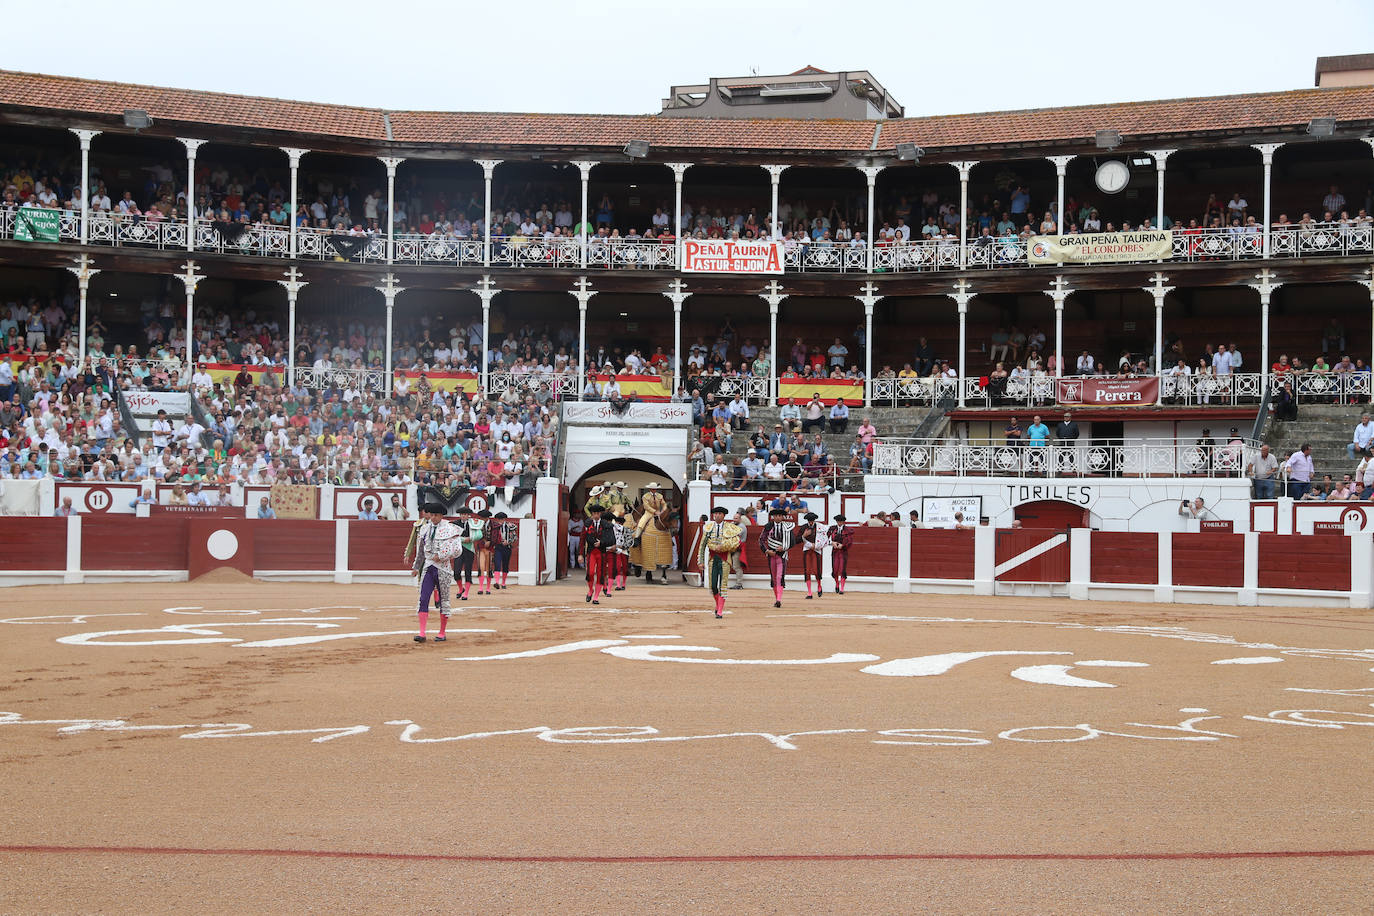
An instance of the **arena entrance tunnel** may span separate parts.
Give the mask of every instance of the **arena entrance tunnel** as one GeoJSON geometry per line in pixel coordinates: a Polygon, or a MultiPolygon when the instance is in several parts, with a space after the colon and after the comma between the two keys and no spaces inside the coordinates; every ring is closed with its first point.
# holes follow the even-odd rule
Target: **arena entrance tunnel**
{"type": "MultiPolygon", "coordinates": [[[[637,506],[650,483],[657,483],[672,512],[670,533],[679,547],[675,554],[680,557],[680,546],[683,542],[685,497],[682,490],[666,470],[648,461],[636,458],[615,458],[598,463],[585,471],[570,488],[568,502],[570,513],[574,516],[583,516],[593,488],[608,482],[612,484],[621,482],[625,484],[624,492],[632,506],[637,506]]],[[[570,556],[575,554],[576,546],[570,537],[569,550],[570,556]]]]}

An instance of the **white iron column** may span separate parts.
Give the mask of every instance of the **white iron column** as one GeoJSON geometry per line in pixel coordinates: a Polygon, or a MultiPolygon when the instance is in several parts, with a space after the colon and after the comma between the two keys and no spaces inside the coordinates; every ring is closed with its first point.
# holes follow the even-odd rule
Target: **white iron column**
{"type": "Polygon", "coordinates": [[[302,276],[293,264],[284,273],[287,279],[277,281],[286,291],[288,302],[288,343],[287,366],[287,381],[288,387],[295,387],[295,370],[296,310],[299,291],[309,284],[299,278],[302,276]]]}
{"type": "Polygon", "coordinates": [[[1068,233],[1068,224],[1064,216],[1065,198],[1065,188],[1066,168],[1068,163],[1077,157],[1074,155],[1059,155],[1045,157],[1055,165],[1057,181],[1057,198],[1056,223],[1059,234],[1068,233]]]}
{"type": "Polygon", "coordinates": [[[682,213],[682,197],[685,172],[693,163],[673,162],[665,164],[674,172],[675,193],[674,216],[675,248],[676,253],[675,266],[681,269],[682,259],[681,255],[683,238],[682,213]]]}
{"type": "Polygon", "coordinates": [[[87,308],[89,280],[100,271],[91,267],[91,261],[85,253],[74,259],[76,266],[66,268],[77,277],[79,288],[79,323],[78,368],[84,367],[86,357],[87,321],[87,308]]]}
{"type": "MultiPolygon", "coordinates": [[[[1374,335],[1374,266],[1369,269],[1370,279],[1358,281],[1366,287],[1370,294],[1371,320],[1372,335],[1374,335]]],[[[1371,391],[1371,401],[1374,401],[1374,388],[1371,391]]],[[[1367,142],[1374,139],[1374,138],[1366,138],[1367,142]]],[[[1374,340],[1371,340],[1372,348],[1374,345],[1374,340]]],[[[1371,146],[1374,147],[1374,142],[1371,142],[1371,146]]],[[[1370,352],[1374,353],[1373,347],[1370,352]]]]}
{"type": "Polygon", "coordinates": [[[196,272],[196,265],[193,260],[189,260],[181,265],[183,273],[172,275],[183,283],[186,296],[186,357],[184,365],[185,379],[188,383],[193,370],[194,360],[193,321],[195,293],[198,283],[206,277],[196,272]]]}
{"type": "Polygon", "coordinates": [[[580,258],[579,263],[581,269],[586,270],[588,262],[588,249],[591,233],[589,229],[589,207],[588,196],[590,171],[599,163],[595,161],[581,160],[572,162],[580,171],[580,220],[576,234],[580,236],[579,240],[580,258]]]}
{"type": "Polygon", "coordinates": [[[1155,160],[1157,172],[1157,188],[1156,229],[1164,229],[1165,205],[1165,183],[1166,161],[1177,149],[1157,149],[1145,151],[1155,160]]]}
{"type": "MultiPolygon", "coordinates": [[[[863,295],[855,297],[864,305],[865,315],[865,338],[864,353],[865,363],[864,386],[864,403],[867,408],[872,408],[873,336],[873,315],[876,302],[883,297],[877,294],[879,287],[870,280],[860,288],[863,295]]],[[[873,187],[870,183],[870,192],[873,187]]]]}
{"type": "Polygon", "coordinates": [[[1156,272],[1151,278],[1151,285],[1142,288],[1153,297],[1155,312],[1154,358],[1154,374],[1161,379],[1159,386],[1159,394],[1157,403],[1162,403],[1163,391],[1162,377],[1165,371],[1162,365],[1163,347],[1163,313],[1166,295],[1175,288],[1164,285],[1169,278],[1160,272],[1156,272]]]}
{"type": "Polygon", "coordinates": [[[1057,355],[1056,364],[1056,377],[1062,377],[1066,356],[1064,352],[1063,331],[1063,313],[1065,301],[1072,291],[1068,287],[1067,283],[1062,275],[1056,275],[1051,289],[1043,291],[1054,300],[1055,314],[1055,351],[1057,355]]]}
{"type": "Polygon", "coordinates": [[[790,166],[786,165],[764,165],[763,168],[769,173],[771,182],[771,206],[770,215],[773,228],[773,239],[782,238],[782,231],[778,221],[779,189],[781,174],[790,166]]]}
{"type": "Polygon", "coordinates": [[[177,139],[185,146],[187,155],[187,190],[186,194],[187,252],[194,252],[196,244],[195,181],[195,161],[198,148],[208,141],[204,140],[178,137],[177,139]]]}
{"type": "Polygon", "coordinates": [[[684,301],[691,293],[686,292],[684,283],[679,279],[675,279],[669,283],[669,291],[664,293],[672,303],[674,311],[674,329],[672,361],[673,381],[670,396],[676,396],[678,389],[682,384],[681,365],[681,355],[682,349],[681,328],[682,310],[684,301]]]}
{"type": "MultiPolygon", "coordinates": [[[[1272,199],[1271,192],[1272,165],[1274,152],[1284,144],[1280,143],[1251,144],[1256,149],[1261,153],[1263,166],[1263,255],[1266,259],[1271,256],[1271,227],[1272,223],[1271,208],[1272,199]]],[[[1263,368],[1267,375],[1268,367],[1267,363],[1263,368]]]]}
{"type": "Polygon", "coordinates": [[[1261,387],[1262,392],[1268,389],[1270,372],[1269,321],[1269,313],[1272,294],[1284,284],[1274,280],[1273,272],[1266,266],[1255,277],[1256,282],[1249,284],[1259,294],[1261,309],[1261,355],[1260,359],[1261,387]]]}
{"type": "Polygon", "coordinates": [[[374,287],[384,295],[386,309],[385,334],[384,381],[383,396],[388,397],[393,389],[393,350],[394,306],[397,295],[405,289],[396,285],[396,278],[393,273],[389,272],[383,276],[383,285],[374,287]]]}
{"type": "Polygon", "coordinates": [[[376,157],[386,166],[387,184],[387,216],[386,239],[386,262],[389,266],[394,260],[394,239],[395,227],[394,204],[394,190],[397,166],[405,159],[397,157],[376,157]]]}
{"type": "Polygon", "coordinates": [[[580,401],[586,383],[587,376],[586,355],[586,322],[589,299],[597,293],[590,289],[590,284],[586,276],[581,276],[575,284],[576,288],[571,291],[578,302],[579,310],[579,330],[577,390],[577,397],[580,401]]]}
{"type": "Polygon", "coordinates": [[[864,166],[859,169],[865,174],[867,181],[867,207],[865,268],[867,273],[872,273],[873,269],[874,234],[875,218],[874,209],[876,176],[885,168],[880,166],[864,166]]]}
{"type": "Polygon", "coordinates": [[[965,380],[967,343],[966,330],[966,318],[969,301],[977,294],[970,291],[968,282],[961,277],[954,285],[954,292],[946,294],[955,300],[957,306],[959,327],[958,344],[958,379],[957,398],[959,407],[963,407],[965,403],[965,380]]]}
{"type": "MultiPolygon", "coordinates": [[[[85,245],[88,241],[89,202],[91,195],[89,184],[90,173],[89,160],[91,140],[102,131],[68,128],[79,139],[81,155],[81,175],[80,179],[81,201],[79,234],[80,244],[85,245]]],[[[84,329],[81,347],[84,362],[84,329]]]]}
{"type": "Polygon", "coordinates": [[[502,160],[492,160],[485,159],[474,161],[483,169],[484,179],[484,210],[482,223],[485,228],[483,236],[483,267],[489,267],[492,247],[491,240],[493,229],[491,224],[492,182],[495,167],[501,164],[502,160]]]}
{"type": "Polygon", "coordinates": [[[483,398],[488,398],[490,390],[489,383],[490,317],[491,304],[493,297],[501,291],[494,287],[489,275],[484,274],[474,290],[482,302],[482,351],[480,369],[480,390],[483,398]]]}
{"type": "Polygon", "coordinates": [[[298,244],[297,210],[298,206],[298,172],[301,158],[309,151],[301,148],[280,147],[289,158],[290,178],[289,244],[289,257],[293,259],[297,258],[298,244]]]}
{"type": "Polygon", "coordinates": [[[778,379],[780,372],[777,333],[777,321],[781,302],[789,295],[782,292],[782,286],[773,278],[765,287],[766,292],[759,294],[768,304],[770,309],[770,376],[768,382],[768,397],[775,404],[778,400],[778,379]]]}
{"type": "MultiPolygon", "coordinates": [[[[959,161],[950,163],[958,170],[960,177],[959,252],[959,265],[961,269],[967,266],[967,205],[968,183],[971,170],[979,162],[975,161],[959,161]]],[[[960,359],[962,364],[963,356],[961,352],[960,359]]],[[[962,388],[961,390],[961,404],[962,402],[962,388]]]]}

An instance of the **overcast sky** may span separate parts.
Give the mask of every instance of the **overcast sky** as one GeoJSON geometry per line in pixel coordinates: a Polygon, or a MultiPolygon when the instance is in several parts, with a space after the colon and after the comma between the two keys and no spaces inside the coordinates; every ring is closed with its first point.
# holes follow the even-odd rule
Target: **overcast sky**
{"type": "Polygon", "coordinates": [[[670,86],[728,76],[786,73],[810,64],[827,70],[868,69],[913,116],[1311,87],[1316,56],[1374,52],[1374,0],[1155,0],[1137,3],[1081,2],[862,0],[688,0],[676,3],[641,0],[501,0],[497,2],[404,0],[237,0],[229,3],[179,0],[50,0],[41,7],[49,40],[7,41],[0,67],[139,83],[398,109],[623,113],[656,113],[670,86]]]}

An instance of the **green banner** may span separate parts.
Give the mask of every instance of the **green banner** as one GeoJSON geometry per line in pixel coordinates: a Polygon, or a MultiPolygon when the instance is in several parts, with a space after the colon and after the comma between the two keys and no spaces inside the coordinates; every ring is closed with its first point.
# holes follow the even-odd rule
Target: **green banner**
{"type": "Polygon", "coordinates": [[[60,236],[61,211],[53,209],[31,208],[21,208],[15,211],[16,218],[14,232],[14,239],[24,241],[58,241],[60,236]]]}

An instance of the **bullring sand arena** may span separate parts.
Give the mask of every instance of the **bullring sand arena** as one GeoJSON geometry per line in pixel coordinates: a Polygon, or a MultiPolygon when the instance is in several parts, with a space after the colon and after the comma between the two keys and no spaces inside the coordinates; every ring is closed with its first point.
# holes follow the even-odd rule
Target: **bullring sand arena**
{"type": "Polygon", "coordinates": [[[1374,621],[1365,610],[1195,607],[1036,599],[850,594],[806,601],[794,584],[777,610],[764,590],[733,592],[723,621],[700,588],[636,585],[596,608],[584,604],[578,582],[476,597],[453,616],[446,644],[412,642],[414,590],[395,586],[268,584],[223,570],[184,584],[7,588],[1,595],[0,780],[5,793],[0,910],[7,913],[362,912],[1285,912],[1367,912],[1374,851],[1370,823],[1374,621]]]}

